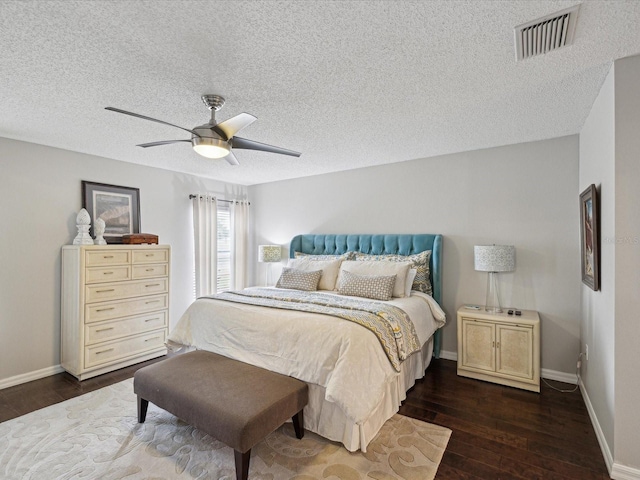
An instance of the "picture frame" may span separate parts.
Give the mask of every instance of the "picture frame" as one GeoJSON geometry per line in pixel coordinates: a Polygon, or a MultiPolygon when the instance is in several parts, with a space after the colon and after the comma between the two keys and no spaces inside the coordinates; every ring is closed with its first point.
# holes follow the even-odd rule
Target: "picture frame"
{"type": "Polygon", "coordinates": [[[591,184],[580,195],[581,255],[581,259],[582,281],[594,291],[598,291],[600,287],[599,274],[599,215],[597,189],[595,185],[591,184]]]}
{"type": "Polygon", "coordinates": [[[92,222],[91,235],[95,236],[93,229],[97,218],[102,218],[105,222],[104,238],[108,244],[121,244],[123,235],[140,233],[140,201],[138,188],[119,186],[92,182],[82,180],[82,198],[83,206],[89,213],[92,222]]]}

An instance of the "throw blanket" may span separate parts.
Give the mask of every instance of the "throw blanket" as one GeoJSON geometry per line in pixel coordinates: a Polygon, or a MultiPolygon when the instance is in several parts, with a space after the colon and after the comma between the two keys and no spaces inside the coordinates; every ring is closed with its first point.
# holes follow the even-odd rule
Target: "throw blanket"
{"type": "Polygon", "coordinates": [[[358,324],[372,331],[377,337],[386,355],[394,369],[399,373],[401,362],[420,349],[419,341],[415,331],[414,324],[403,310],[395,306],[379,302],[348,297],[330,296],[309,292],[301,292],[293,290],[276,290],[265,288],[255,288],[249,290],[224,292],[219,294],[203,297],[208,298],[246,304],[332,315],[358,324]]]}

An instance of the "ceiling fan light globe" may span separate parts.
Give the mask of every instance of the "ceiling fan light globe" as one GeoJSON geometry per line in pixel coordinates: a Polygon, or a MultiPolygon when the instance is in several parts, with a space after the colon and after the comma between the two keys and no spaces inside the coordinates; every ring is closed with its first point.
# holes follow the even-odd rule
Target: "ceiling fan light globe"
{"type": "Polygon", "coordinates": [[[207,158],[217,159],[222,158],[228,155],[230,151],[229,145],[223,140],[211,138],[199,138],[197,137],[192,140],[193,148],[198,154],[207,158]]]}

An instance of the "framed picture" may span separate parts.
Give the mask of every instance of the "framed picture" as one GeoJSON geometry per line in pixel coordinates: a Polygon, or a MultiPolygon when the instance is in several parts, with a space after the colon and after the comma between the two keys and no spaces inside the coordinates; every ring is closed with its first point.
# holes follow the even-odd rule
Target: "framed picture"
{"type": "Polygon", "coordinates": [[[108,244],[122,243],[122,237],[129,234],[140,233],[140,214],[139,189],[91,182],[82,180],[82,187],[83,207],[90,213],[92,224],[91,235],[96,236],[92,229],[96,219],[101,218],[105,221],[105,230],[104,237],[108,244]]]}
{"type": "Polygon", "coordinates": [[[599,227],[597,192],[595,185],[593,184],[580,194],[581,222],[581,255],[582,281],[595,291],[599,291],[599,227]]]}

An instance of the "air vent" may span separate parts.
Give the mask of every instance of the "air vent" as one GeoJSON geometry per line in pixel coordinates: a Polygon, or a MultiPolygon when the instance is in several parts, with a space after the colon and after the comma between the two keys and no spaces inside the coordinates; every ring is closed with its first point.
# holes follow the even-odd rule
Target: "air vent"
{"type": "Polygon", "coordinates": [[[514,31],[515,35],[516,59],[518,61],[565,47],[571,45],[573,41],[576,22],[580,4],[542,18],[515,27],[514,31]]]}

